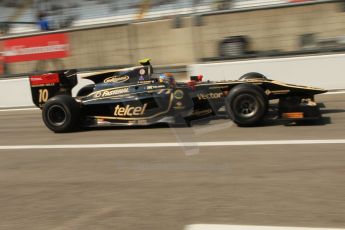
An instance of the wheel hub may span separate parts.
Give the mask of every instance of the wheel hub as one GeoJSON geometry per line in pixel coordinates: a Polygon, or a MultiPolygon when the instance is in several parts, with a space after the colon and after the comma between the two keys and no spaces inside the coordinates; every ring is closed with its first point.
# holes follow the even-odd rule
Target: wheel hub
{"type": "Polygon", "coordinates": [[[67,118],[65,109],[62,106],[58,105],[54,105],[49,108],[47,114],[48,112],[48,118],[51,124],[55,126],[60,126],[64,124],[67,118]]]}
{"type": "Polygon", "coordinates": [[[246,118],[252,117],[257,111],[258,107],[256,98],[252,95],[247,94],[245,95],[241,95],[235,100],[237,101],[235,111],[239,116],[246,118]]]}

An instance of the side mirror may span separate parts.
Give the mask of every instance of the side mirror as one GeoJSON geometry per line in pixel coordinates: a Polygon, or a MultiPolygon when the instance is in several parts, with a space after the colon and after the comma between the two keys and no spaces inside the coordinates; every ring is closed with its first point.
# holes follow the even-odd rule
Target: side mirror
{"type": "Polygon", "coordinates": [[[203,80],[203,75],[200,75],[196,76],[191,76],[190,79],[192,81],[198,82],[202,82],[203,80]]]}

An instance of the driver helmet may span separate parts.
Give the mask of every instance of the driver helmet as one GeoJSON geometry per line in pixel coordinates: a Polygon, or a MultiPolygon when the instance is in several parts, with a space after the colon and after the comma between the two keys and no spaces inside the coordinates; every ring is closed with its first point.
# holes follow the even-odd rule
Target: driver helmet
{"type": "Polygon", "coordinates": [[[168,73],[163,73],[165,74],[160,74],[159,77],[159,82],[161,83],[165,83],[169,85],[174,85],[176,84],[175,79],[173,75],[174,74],[168,73]]]}

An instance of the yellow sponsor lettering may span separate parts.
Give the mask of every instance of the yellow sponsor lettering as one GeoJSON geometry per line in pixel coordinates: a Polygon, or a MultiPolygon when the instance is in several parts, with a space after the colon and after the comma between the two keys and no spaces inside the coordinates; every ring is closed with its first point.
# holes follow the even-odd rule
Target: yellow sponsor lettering
{"type": "Polygon", "coordinates": [[[119,83],[124,82],[128,80],[129,80],[129,76],[114,76],[112,77],[106,78],[104,81],[104,83],[119,83]]]}
{"type": "Polygon", "coordinates": [[[48,98],[49,98],[49,94],[48,89],[39,89],[39,103],[43,103],[47,102],[48,98]]]}
{"type": "Polygon", "coordinates": [[[201,93],[197,95],[198,99],[201,100],[217,99],[221,98],[221,96],[222,98],[224,94],[222,93],[209,93],[205,94],[201,93]]]}

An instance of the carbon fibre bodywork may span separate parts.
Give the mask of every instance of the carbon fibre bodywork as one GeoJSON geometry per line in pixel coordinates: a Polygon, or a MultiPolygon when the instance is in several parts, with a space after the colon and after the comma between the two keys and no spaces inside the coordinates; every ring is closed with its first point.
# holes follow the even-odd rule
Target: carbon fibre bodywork
{"type": "MultiPolygon", "coordinates": [[[[320,117],[319,109],[314,100],[314,95],[326,92],[324,89],[288,84],[264,78],[217,82],[204,82],[194,79],[188,82],[178,82],[174,84],[169,84],[165,82],[160,82],[152,75],[153,69],[149,62],[136,67],[119,70],[112,70],[81,75],[80,77],[92,80],[95,84],[87,86],[81,90],[75,99],[80,107],[80,125],[84,127],[90,127],[120,125],[149,125],[159,123],[179,123],[218,114],[219,109],[227,103],[227,97],[234,87],[243,84],[254,85],[261,88],[267,101],[279,99],[279,116],[284,118],[284,114],[295,113],[304,113],[303,118],[311,118],[316,119],[320,117]]],[[[71,90],[76,84],[76,75],[75,71],[69,71],[30,77],[33,100],[38,107],[43,108],[45,104],[51,97],[61,94],[70,94],[71,90]]],[[[298,117],[285,117],[293,120],[298,117]]]]}

